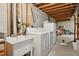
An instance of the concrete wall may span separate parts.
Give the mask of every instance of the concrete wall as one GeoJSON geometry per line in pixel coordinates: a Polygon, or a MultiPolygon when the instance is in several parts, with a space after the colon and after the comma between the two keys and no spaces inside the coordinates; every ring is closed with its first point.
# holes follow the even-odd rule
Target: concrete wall
{"type": "Polygon", "coordinates": [[[54,18],[49,16],[49,22],[56,22],[54,18]]]}
{"type": "Polygon", "coordinates": [[[7,4],[3,3],[0,3],[0,32],[7,33],[7,4]]]}
{"type": "MultiPolygon", "coordinates": [[[[43,22],[47,20],[50,18],[47,14],[43,12],[39,9],[33,6],[32,5],[32,9],[33,19],[33,26],[37,28],[38,27],[42,28],[41,27],[43,26],[43,22]]],[[[53,22],[54,19],[53,18],[49,19],[53,21],[51,22],[53,22]]]]}
{"type": "Polygon", "coordinates": [[[57,22],[57,25],[60,26],[65,26],[63,27],[67,30],[71,30],[69,31],[74,32],[74,17],[72,16],[70,20],[57,22]]]}
{"type": "MultiPolygon", "coordinates": [[[[70,20],[69,21],[65,21],[59,22],[57,23],[59,27],[60,26],[62,25],[66,28],[64,29],[71,30],[71,32],[74,32],[74,25],[75,27],[74,22],[74,16],[72,16],[70,20]]],[[[77,7],[73,15],[79,15],[78,14],[78,9],[77,7]]],[[[77,33],[77,25],[75,29],[76,29],[75,33],[76,32],[77,33]]],[[[78,34],[76,34],[76,35],[77,35],[78,34]]]]}

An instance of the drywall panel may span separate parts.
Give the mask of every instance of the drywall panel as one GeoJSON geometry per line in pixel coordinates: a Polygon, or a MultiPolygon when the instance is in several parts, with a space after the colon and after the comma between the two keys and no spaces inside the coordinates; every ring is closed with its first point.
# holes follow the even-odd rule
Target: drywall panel
{"type": "Polygon", "coordinates": [[[0,3],[0,32],[7,33],[7,4],[5,3],[0,3]]]}

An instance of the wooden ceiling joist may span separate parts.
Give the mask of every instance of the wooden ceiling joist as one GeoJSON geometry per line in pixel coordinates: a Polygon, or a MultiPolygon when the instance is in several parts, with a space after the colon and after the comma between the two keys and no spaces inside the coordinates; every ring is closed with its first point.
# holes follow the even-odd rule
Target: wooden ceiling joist
{"type": "Polygon", "coordinates": [[[45,4],[45,5],[39,7],[40,9],[43,8],[49,7],[55,4],[49,3],[49,4],[45,4]]]}
{"type": "Polygon", "coordinates": [[[41,6],[49,4],[50,3],[38,3],[34,4],[38,7],[42,7],[41,6]]]}
{"type": "Polygon", "coordinates": [[[45,4],[47,3],[43,4],[37,4],[41,6],[38,6],[36,5],[39,9],[46,13],[50,16],[56,19],[56,21],[64,20],[69,19],[70,19],[70,18],[74,12],[77,6],[77,4],[75,3],[55,3],[53,4],[49,3],[45,4]]]}
{"type": "Polygon", "coordinates": [[[52,13],[47,13],[50,15],[55,15],[66,14],[71,14],[71,12],[69,11],[62,11],[64,12],[52,13]]]}
{"type": "Polygon", "coordinates": [[[64,7],[70,5],[72,6],[77,4],[67,3],[59,3],[57,4],[53,4],[52,6],[45,8],[41,8],[41,10],[45,10],[43,11],[54,9],[64,7]]]}
{"type": "Polygon", "coordinates": [[[56,14],[66,12],[71,13],[73,9],[66,9],[64,10],[56,11],[48,12],[45,13],[49,14],[55,14],[58,13],[56,14]]]}
{"type": "Polygon", "coordinates": [[[56,19],[56,22],[58,22],[66,20],[71,20],[68,18],[64,19],[66,18],[62,19],[56,19]]]}
{"type": "Polygon", "coordinates": [[[55,16],[51,15],[55,18],[60,18],[69,17],[71,16],[67,15],[55,16]]]}
{"type": "Polygon", "coordinates": [[[57,18],[61,18],[71,16],[68,14],[63,14],[60,16],[57,15],[53,16],[52,14],[53,17],[57,18]]]}
{"type": "Polygon", "coordinates": [[[51,16],[59,18],[60,17],[61,18],[70,16],[69,17],[72,15],[68,14],[60,14],[58,15],[53,15],[51,16]],[[60,16],[59,17],[59,15],[60,15],[60,16]]]}
{"type": "Polygon", "coordinates": [[[65,17],[63,18],[56,18],[57,22],[58,20],[62,20],[71,19],[66,17],[65,19],[65,17]]]}
{"type": "Polygon", "coordinates": [[[63,12],[65,13],[61,13],[53,14],[47,14],[49,15],[56,16],[67,15],[68,15],[68,16],[72,14],[73,13],[70,13],[66,12],[68,13],[63,12]]]}
{"type": "Polygon", "coordinates": [[[54,8],[62,7],[67,5],[71,5],[69,4],[61,4],[53,6],[52,6],[48,8],[44,8],[46,9],[42,8],[42,10],[46,11],[47,10],[56,9],[54,8]]]}
{"type": "Polygon", "coordinates": [[[62,17],[64,18],[59,17],[61,18],[56,18],[54,19],[59,20],[70,19],[72,17],[62,17]]]}
{"type": "Polygon", "coordinates": [[[42,3],[33,3],[37,6],[41,4],[44,4],[42,3]]]}
{"type": "Polygon", "coordinates": [[[68,9],[76,7],[76,5],[71,6],[72,5],[67,6],[59,8],[48,10],[43,12],[47,12],[56,11],[64,9],[67,9],[68,7],[68,9]]]}

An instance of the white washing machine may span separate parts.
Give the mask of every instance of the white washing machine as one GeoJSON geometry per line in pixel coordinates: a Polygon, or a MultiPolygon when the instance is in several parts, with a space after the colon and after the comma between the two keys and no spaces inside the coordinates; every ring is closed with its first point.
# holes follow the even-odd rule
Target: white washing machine
{"type": "Polygon", "coordinates": [[[48,39],[49,35],[47,31],[46,31],[42,28],[27,28],[26,30],[27,36],[29,34],[34,36],[34,40],[33,43],[34,45],[34,49],[33,53],[34,51],[33,55],[36,56],[47,56],[48,54],[49,47],[47,46],[49,46],[48,43],[48,39]]]}
{"type": "Polygon", "coordinates": [[[54,23],[44,23],[44,29],[48,31],[49,33],[49,53],[53,47],[53,46],[56,42],[57,38],[56,40],[56,24],[54,23]]]}

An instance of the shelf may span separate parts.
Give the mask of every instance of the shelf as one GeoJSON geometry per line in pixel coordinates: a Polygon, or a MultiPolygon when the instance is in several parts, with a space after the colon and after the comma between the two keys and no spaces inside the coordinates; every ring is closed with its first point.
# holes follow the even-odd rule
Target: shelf
{"type": "Polygon", "coordinates": [[[1,44],[5,43],[5,41],[0,41],[0,45],[1,44]]]}
{"type": "Polygon", "coordinates": [[[79,24],[79,23],[75,23],[75,24],[79,24]]]}
{"type": "Polygon", "coordinates": [[[0,56],[4,56],[5,54],[4,50],[0,50],[0,56]]]}
{"type": "Polygon", "coordinates": [[[0,53],[4,51],[5,50],[0,50],[0,53]]]}
{"type": "Polygon", "coordinates": [[[2,52],[1,51],[0,56],[5,56],[5,54],[6,53],[2,52]]]}
{"type": "Polygon", "coordinates": [[[0,40],[0,44],[3,45],[4,49],[0,49],[0,56],[5,56],[5,41],[4,40],[0,40]]]}

